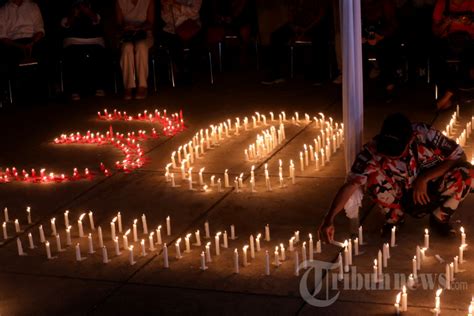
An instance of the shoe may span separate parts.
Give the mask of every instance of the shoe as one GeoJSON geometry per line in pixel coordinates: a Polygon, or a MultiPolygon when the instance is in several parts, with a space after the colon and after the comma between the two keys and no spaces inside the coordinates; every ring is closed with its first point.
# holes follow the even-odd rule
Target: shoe
{"type": "Polygon", "coordinates": [[[71,96],[71,100],[74,101],[79,101],[80,99],[80,94],[78,93],[72,93],[71,96]]]}
{"type": "Polygon", "coordinates": [[[261,84],[266,85],[273,85],[283,83],[285,82],[285,79],[283,78],[276,78],[278,79],[265,80],[261,81],[261,84]]]}
{"type": "Polygon", "coordinates": [[[95,93],[95,96],[100,97],[104,97],[105,95],[105,91],[102,89],[97,89],[95,93]]]}
{"type": "Polygon", "coordinates": [[[339,84],[338,85],[342,84],[343,79],[342,74],[340,75],[333,80],[334,85],[335,84],[339,84]]]}
{"type": "Polygon", "coordinates": [[[146,98],[147,94],[147,87],[139,87],[137,90],[137,92],[135,96],[136,101],[137,100],[141,100],[146,98]]]}
{"type": "Polygon", "coordinates": [[[429,223],[431,228],[437,233],[442,236],[450,236],[455,234],[456,232],[455,230],[450,223],[449,220],[446,222],[440,222],[434,215],[430,215],[430,218],[429,223]]]}
{"type": "Polygon", "coordinates": [[[131,100],[132,96],[132,89],[125,89],[124,94],[124,100],[131,100]]]}

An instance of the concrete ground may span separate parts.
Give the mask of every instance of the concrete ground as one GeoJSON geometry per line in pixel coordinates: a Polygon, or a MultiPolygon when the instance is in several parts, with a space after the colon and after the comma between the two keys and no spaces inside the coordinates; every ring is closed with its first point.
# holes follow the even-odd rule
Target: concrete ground
{"type": "MultiPolygon", "coordinates": [[[[313,315],[387,315],[395,313],[395,296],[400,290],[390,286],[386,290],[344,289],[343,282],[331,287],[332,274],[324,274],[320,291],[315,291],[314,272],[309,272],[309,282],[300,282],[306,270],[294,277],[294,253],[287,251],[287,260],[278,267],[271,266],[270,277],[264,274],[264,251],[268,250],[272,262],[274,247],[283,242],[288,249],[288,239],[298,230],[303,241],[308,241],[308,234],[315,236],[319,225],[345,175],[343,151],[339,150],[325,168],[318,172],[312,167],[300,173],[298,155],[304,143],[310,144],[319,131],[312,126],[286,124],[287,141],[264,161],[255,162],[258,192],[250,193],[247,177],[244,192],[238,193],[231,189],[215,192],[189,191],[176,171],[178,189],[165,182],[164,167],[169,161],[171,153],[201,129],[229,118],[250,116],[256,111],[262,113],[286,111],[288,118],[296,111],[314,116],[322,112],[340,122],[342,115],[340,87],[330,84],[318,88],[297,80],[273,87],[259,86],[254,73],[223,73],[212,88],[204,79],[191,87],[174,89],[160,85],[158,94],[143,101],[124,102],[113,96],[101,99],[89,98],[75,104],[58,102],[39,107],[15,108],[5,111],[0,118],[2,129],[0,167],[39,168],[70,173],[74,167],[96,169],[100,162],[111,165],[122,156],[111,147],[84,145],[54,145],[50,142],[61,133],[92,130],[108,130],[110,123],[96,120],[96,113],[104,108],[124,110],[130,113],[146,110],[167,109],[169,113],[183,109],[187,130],[171,138],[163,137],[143,143],[148,162],[142,169],[128,174],[116,173],[109,177],[98,176],[94,179],[58,184],[30,184],[15,182],[0,185],[0,207],[8,207],[10,219],[20,219],[22,232],[15,233],[13,222],[7,224],[9,238],[0,245],[0,315],[123,315],[138,314],[313,315]],[[123,216],[124,230],[132,227],[133,219],[139,218],[139,237],[147,239],[141,232],[140,216],[145,212],[150,230],[162,224],[163,240],[169,245],[170,269],[164,269],[162,247],[141,258],[138,243],[134,243],[136,265],[130,266],[127,251],[117,258],[111,238],[110,222],[119,210],[123,216]],[[235,225],[238,239],[229,241],[229,247],[216,256],[212,245],[213,260],[206,271],[199,270],[201,247],[195,246],[179,260],[175,259],[175,241],[186,236],[199,229],[204,240],[204,221],[209,221],[212,237],[218,231],[230,233],[230,225],[235,225]],[[80,213],[94,211],[95,226],[101,226],[111,262],[103,265],[100,248],[93,254],[87,254],[87,238],[79,238],[76,223],[80,213]],[[240,266],[240,274],[233,274],[233,250],[238,247],[242,264],[242,247],[249,242],[249,236],[264,232],[265,224],[270,224],[271,242],[262,241],[262,249],[247,267],[240,266]],[[55,217],[63,245],[66,239],[63,216],[65,209],[70,211],[73,244],[80,243],[84,262],[75,262],[74,246],[57,253],[55,239],[51,236],[50,219],[55,217]],[[285,177],[289,158],[296,163],[296,182],[293,186],[286,178],[286,188],[278,188],[278,159],[285,162],[285,177]],[[338,301],[327,307],[316,307],[301,297],[300,284],[306,285],[314,297],[324,300],[326,288],[329,299],[339,292],[338,301]],[[44,246],[39,243],[38,226],[43,225],[55,259],[47,261],[44,246]],[[265,190],[262,176],[264,163],[268,163],[273,189],[272,193],[265,190]],[[21,238],[27,256],[19,257],[14,236],[21,238]],[[38,248],[29,250],[27,234],[31,232],[38,248]],[[27,225],[25,207],[31,206],[33,224],[27,225]],[[168,237],[165,233],[167,215],[171,217],[172,233],[168,237]]],[[[384,103],[371,88],[366,92],[365,135],[367,140],[378,131],[385,114],[401,110],[415,121],[434,122],[435,126],[444,129],[453,111],[436,116],[432,107],[432,87],[419,82],[416,87],[402,87],[399,98],[389,104],[384,103]]],[[[243,149],[255,139],[260,127],[224,141],[196,162],[194,170],[205,167],[204,177],[207,184],[211,175],[222,178],[224,169],[228,169],[232,180],[242,172],[248,177],[251,163],[244,161],[243,149]]],[[[391,249],[391,258],[385,272],[390,275],[411,273],[411,261],[417,245],[423,245],[423,229],[428,226],[427,218],[417,220],[409,218],[397,237],[398,247],[391,249]]],[[[465,271],[456,275],[455,289],[443,292],[441,299],[442,315],[466,315],[474,290],[474,256],[468,247],[462,267],[465,271]]],[[[371,273],[373,262],[384,241],[377,232],[384,220],[370,203],[365,203],[362,215],[366,245],[361,248],[364,253],[354,258],[354,265],[360,273],[371,273]]],[[[458,252],[460,237],[445,240],[433,234],[421,272],[436,277],[446,266],[437,261],[435,254],[450,262],[458,252]]],[[[408,315],[431,315],[438,286],[437,281],[431,287],[408,290],[408,315]]],[[[454,217],[456,227],[465,226],[468,245],[474,233],[473,197],[469,196],[454,217]]],[[[336,240],[342,241],[350,237],[349,221],[342,214],[337,220],[336,240]]],[[[324,244],[322,253],[314,255],[317,260],[335,262],[340,248],[324,244]]],[[[152,128],[148,123],[113,123],[114,130],[123,132],[152,128]]],[[[464,99],[461,109],[461,120],[464,125],[472,117],[472,106],[464,99]]],[[[97,249],[97,232],[91,230],[86,216],[84,223],[86,234],[92,232],[97,249]]],[[[471,157],[471,139],[465,151],[471,157]]],[[[301,243],[296,246],[301,259],[301,243]]]]}

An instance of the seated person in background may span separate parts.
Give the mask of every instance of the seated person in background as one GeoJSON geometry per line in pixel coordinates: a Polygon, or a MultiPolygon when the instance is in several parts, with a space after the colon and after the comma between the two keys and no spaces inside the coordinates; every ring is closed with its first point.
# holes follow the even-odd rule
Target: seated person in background
{"type": "Polygon", "coordinates": [[[362,26],[362,37],[364,61],[367,67],[367,62],[371,55],[376,58],[376,63],[370,72],[369,77],[372,79],[379,77],[385,88],[388,100],[390,100],[395,88],[395,83],[396,61],[399,44],[395,37],[398,25],[396,18],[396,13],[395,6],[391,0],[363,0],[361,4],[362,26]]]}
{"type": "Polygon", "coordinates": [[[265,66],[265,78],[261,84],[270,85],[285,81],[281,69],[281,64],[288,64],[288,46],[291,42],[301,40],[312,42],[312,67],[308,67],[308,74],[316,84],[320,84],[325,78],[326,71],[324,70],[328,61],[328,56],[330,32],[329,26],[332,22],[330,15],[330,0],[324,0],[316,1],[312,0],[290,0],[288,8],[288,23],[271,33],[270,46],[265,58],[267,62],[265,66]]]}
{"type": "Polygon", "coordinates": [[[135,97],[137,99],[142,99],[146,98],[148,85],[149,57],[149,50],[153,45],[153,38],[152,29],[153,29],[155,9],[154,0],[117,0],[116,14],[118,24],[120,29],[121,51],[120,66],[121,64],[124,86],[125,90],[124,95],[124,100],[130,100],[132,96],[132,90],[138,86],[135,97]]]}
{"type": "Polygon", "coordinates": [[[437,99],[437,109],[447,109],[452,105],[451,101],[455,88],[464,84],[473,83],[474,77],[474,0],[438,0],[433,15],[433,32],[438,40],[435,55],[438,58],[437,65],[439,69],[438,80],[441,87],[444,92],[441,98],[437,99]],[[461,63],[459,68],[462,73],[458,76],[450,71],[446,61],[451,58],[458,59],[461,63]]]}
{"type": "MultiPolygon", "coordinates": [[[[178,80],[184,79],[190,81],[190,74],[189,63],[185,61],[184,48],[195,48],[199,46],[201,39],[201,26],[200,11],[203,0],[161,0],[161,16],[165,24],[161,35],[161,39],[165,45],[167,45],[169,49],[176,67],[178,80]]],[[[190,52],[195,55],[193,51],[190,52]]]]}
{"type": "Polygon", "coordinates": [[[65,76],[68,84],[66,86],[71,93],[71,99],[74,101],[80,100],[80,90],[81,82],[91,82],[95,90],[96,96],[104,96],[103,83],[103,66],[105,61],[104,54],[104,40],[102,36],[102,29],[100,25],[100,16],[92,10],[89,2],[85,0],[74,0],[68,16],[62,19],[61,24],[64,34],[63,48],[64,46],[65,76]]]}
{"type": "Polygon", "coordinates": [[[45,34],[42,16],[39,7],[34,3],[29,0],[9,0],[4,6],[0,8],[0,51],[3,51],[2,56],[2,63],[6,63],[9,74],[21,63],[38,62],[42,57],[43,49],[41,49],[41,42],[45,34]]]}
{"type": "Polygon", "coordinates": [[[212,11],[210,25],[207,31],[208,33],[208,44],[213,46],[223,41],[226,35],[237,36],[240,43],[240,61],[242,65],[247,63],[248,57],[248,49],[253,25],[256,13],[255,2],[251,0],[236,0],[226,1],[212,0],[212,11]]]}
{"type": "Polygon", "coordinates": [[[365,145],[356,158],[348,175],[346,183],[341,187],[324,219],[319,231],[322,238],[331,241],[334,237],[334,217],[344,209],[346,204],[356,191],[365,188],[366,191],[382,209],[387,219],[381,234],[388,236],[393,226],[400,226],[404,221],[405,212],[418,218],[430,213],[430,224],[439,234],[448,235],[453,232],[449,222],[451,216],[471,190],[472,180],[474,173],[473,167],[467,162],[463,149],[453,140],[446,137],[440,132],[423,123],[412,124],[404,115],[398,113],[388,116],[384,121],[380,133],[372,141],[365,145]]]}

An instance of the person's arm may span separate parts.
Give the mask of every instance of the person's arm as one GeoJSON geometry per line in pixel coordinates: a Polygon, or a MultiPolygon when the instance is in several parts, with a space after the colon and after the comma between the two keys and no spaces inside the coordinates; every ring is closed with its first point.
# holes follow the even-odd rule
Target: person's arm
{"type": "Polygon", "coordinates": [[[155,17],[155,4],[154,0],[150,0],[149,5],[147,11],[147,18],[145,22],[143,24],[141,28],[144,30],[149,31],[147,30],[152,30],[153,28],[155,17]]]}
{"type": "Polygon", "coordinates": [[[117,2],[116,0],[116,7],[115,11],[116,15],[116,21],[118,26],[120,30],[123,30],[125,26],[124,24],[125,24],[123,13],[118,0],[117,2]]]}
{"type": "Polygon", "coordinates": [[[35,4],[34,5],[34,9],[32,10],[33,28],[34,34],[32,39],[32,43],[33,45],[40,41],[44,36],[45,35],[44,24],[42,16],[39,7],[35,4]]]}
{"type": "Polygon", "coordinates": [[[444,16],[444,13],[446,5],[446,0],[438,0],[436,3],[433,13],[433,17],[432,28],[433,34],[439,37],[443,37],[447,32],[448,31],[452,21],[448,18],[444,16]]]}
{"type": "Polygon", "coordinates": [[[334,225],[334,219],[340,212],[344,210],[344,207],[347,202],[354,193],[360,186],[359,184],[351,183],[346,183],[340,188],[335,197],[328,212],[325,216],[321,225],[319,229],[319,238],[327,242],[333,241],[334,237],[335,230],[334,225]]]}

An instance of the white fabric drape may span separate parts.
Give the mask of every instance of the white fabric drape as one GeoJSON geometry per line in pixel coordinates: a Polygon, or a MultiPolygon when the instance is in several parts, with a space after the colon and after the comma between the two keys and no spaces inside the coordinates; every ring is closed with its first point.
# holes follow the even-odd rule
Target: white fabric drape
{"type": "Polygon", "coordinates": [[[356,155],[360,150],[363,144],[363,80],[362,57],[361,28],[361,17],[360,0],[340,0],[341,16],[341,24],[343,59],[343,116],[345,140],[345,161],[346,171],[349,171],[352,163],[356,155]]]}

